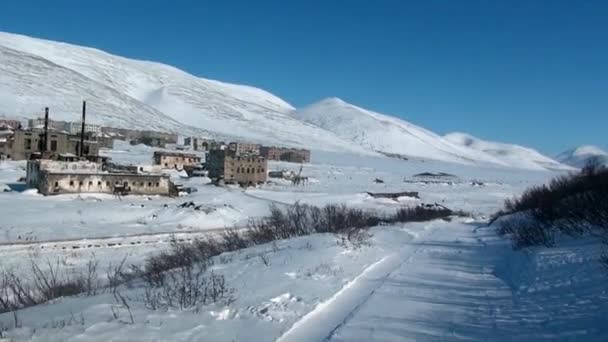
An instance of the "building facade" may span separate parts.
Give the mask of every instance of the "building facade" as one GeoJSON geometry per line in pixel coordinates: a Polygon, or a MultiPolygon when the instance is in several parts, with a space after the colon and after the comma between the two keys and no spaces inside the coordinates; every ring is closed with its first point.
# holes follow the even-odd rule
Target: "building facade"
{"type": "Polygon", "coordinates": [[[164,168],[169,169],[175,169],[182,170],[186,166],[191,166],[200,165],[202,158],[197,155],[189,153],[170,152],[164,151],[154,151],[154,164],[159,165],[164,168]]]}
{"type": "Polygon", "coordinates": [[[1,119],[0,120],[0,129],[8,129],[17,130],[22,128],[22,125],[20,121],[19,120],[1,119]]]}
{"type": "MultiPolygon", "coordinates": [[[[66,122],[65,127],[65,132],[66,130],[69,134],[76,135],[80,135],[82,130],[82,123],[80,122],[66,122]]],[[[89,124],[85,122],[85,133],[101,134],[101,126],[92,124],[89,124]]]]}
{"type": "Polygon", "coordinates": [[[238,155],[248,154],[259,155],[261,146],[260,144],[248,143],[236,142],[232,142],[228,144],[229,148],[229,149],[233,151],[238,155]]]}
{"type": "Polygon", "coordinates": [[[26,182],[29,187],[38,189],[41,194],[48,195],[70,193],[111,193],[147,195],[162,195],[169,196],[175,193],[174,186],[171,182],[168,175],[136,172],[108,172],[102,170],[102,164],[85,161],[76,161],[70,162],[42,159],[40,160],[29,160],[27,164],[27,170],[26,182]]]}
{"type": "Polygon", "coordinates": [[[233,150],[213,150],[209,152],[206,165],[208,170],[208,176],[215,181],[219,181],[223,180],[225,184],[238,184],[242,186],[251,186],[267,182],[267,160],[259,155],[247,154],[237,155],[233,150]]]}
{"type": "MultiPolygon", "coordinates": [[[[66,131],[66,126],[68,123],[64,121],[58,121],[48,119],[48,126],[50,130],[53,130],[58,132],[62,132],[66,131]]],[[[45,120],[46,119],[38,117],[40,118],[30,119],[28,121],[28,125],[29,129],[42,129],[45,124],[45,120]]]]}
{"type": "Polygon", "coordinates": [[[279,161],[283,161],[297,163],[310,163],[310,150],[281,147],[271,146],[269,147],[265,146],[260,148],[260,154],[264,157],[269,160],[279,161]]]}
{"type": "MultiPolygon", "coordinates": [[[[49,130],[46,149],[44,145],[44,134],[43,130],[37,129],[31,129],[29,130],[16,130],[6,137],[6,141],[0,146],[0,153],[4,154],[7,159],[19,160],[30,159],[33,154],[38,154],[47,151],[63,154],[69,153],[79,155],[80,143],[80,137],[76,136],[70,136],[62,131],[58,132],[53,130],[49,130]]],[[[92,140],[85,140],[83,153],[85,156],[94,155],[98,155],[99,147],[96,141],[92,140]]]]}

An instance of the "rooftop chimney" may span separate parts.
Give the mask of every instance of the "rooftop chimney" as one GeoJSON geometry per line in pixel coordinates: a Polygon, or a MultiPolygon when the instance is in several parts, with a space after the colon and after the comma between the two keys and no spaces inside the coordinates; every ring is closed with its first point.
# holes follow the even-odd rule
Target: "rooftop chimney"
{"type": "Polygon", "coordinates": [[[86,107],[86,101],[83,101],[82,110],[82,117],[81,134],[80,139],[79,156],[82,157],[84,156],[84,143],[85,127],[86,107]]]}
{"type": "Polygon", "coordinates": [[[44,152],[48,151],[48,134],[49,114],[49,109],[50,108],[46,107],[45,108],[44,127],[42,152],[44,152]]]}

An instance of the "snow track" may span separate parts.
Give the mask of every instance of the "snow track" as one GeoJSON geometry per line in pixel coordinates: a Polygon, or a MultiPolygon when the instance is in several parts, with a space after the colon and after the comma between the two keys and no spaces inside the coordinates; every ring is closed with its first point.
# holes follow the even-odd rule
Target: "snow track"
{"type": "MultiPolygon", "coordinates": [[[[408,244],[395,253],[387,256],[369,266],[358,276],[344,286],[341,290],[307,314],[297,322],[276,341],[326,341],[331,339],[334,333],[348,322],[356,313],[374,294],[385,282],[395,270],[410,262],[423,245],[408,244]]],[[[425,226],[424,232],[417,235],[412,242],[424,239],[433,234],[435,230],[435,222],[425,226]]]]}

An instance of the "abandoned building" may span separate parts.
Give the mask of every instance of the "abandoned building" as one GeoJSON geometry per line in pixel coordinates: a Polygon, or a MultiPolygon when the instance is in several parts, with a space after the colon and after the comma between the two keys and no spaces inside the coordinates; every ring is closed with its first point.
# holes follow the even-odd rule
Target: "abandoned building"
{"type": "MultiPolygon", "coordinates": [[[[30,129],[28,130],[16,130],[9,134],[5,137],[6,141],[0,145],[0,153],[4,154],[7,159],[18,160],[31,159],[33,155],[42,153],[44,151],[50,151],[62,154],[73,153],[79,156],[81,139],[77,136],[67,134],[62,131],[60,132],[49,130],[47,141],[47,146],[44,146],[44,130],[38,129],[30,129]]],[[[98,141],[85,139],[84,145],[83,155],[97,155],[99,151],[98,141]]]]}
{"type": "Polygon", "coordinates": [[[153,147],[165,148],[167,144],[173,144],[177,143],[177,135],[173,133],[162,132],[158,131],[144,131],[121,128],[109,127],[101,127],[101,132],[107,134],[115,136],[115,139],[125,140],[130,141],[134,144],[144,144],[153,147]]]}
{"type": "Polygon", "coordinates": [[[266,158],[267,160],[282,161],[297,163],[310,163],[310,151],[305,149],[301,149],[281,147],[272,146],[268,147],[264,146],[260,148],[260,155],[266,158]]]}
{"type": "Polygon", "coordinates": [[[238,184],[242,186],[250,186],[267,182],[267,159],[261,156],[252,154],[247,154],[237,155],[233,150],[211,150],[207,158],[206,166],[208,170],[208,176],[215,181],[223,181],[227,184],[238,184]]]}
{"type": "Polygon", "coordinates": [[[0,129],[6,129],[17,130],[22,128],[22,125],[20,121],[18,120],[4,119],[0,119],[0,129]]]}
{"type": "Polygon", "coordinates": [[[159,165],[164,168],[172,168],[176,169],[181,170],[186,166],[191,166],[200,165],[202,158],[196,154],[175,152],[161,151],[154,151],[154,164],[159,165]]]}
{"type": "MultiPolygon", "coordinates": [[[[53,130],[57,132],[67,132],[66,129],[66,125],[69,124],[65,121],[61,121],[51,120],[49,118],[48,122],[48,126],[49,130],[53,130]]],[[[45,123],[45,118],[38,117],[38,118],[28,120],[28,127],[30,130],[33,129],[41,129],[44,127],[45,123]]]]}
{"type": "Polygon", "coordinates": [[[235,142],[231,142],[228,146],[230,150],[234,151],[237,155],[249,154],[254,155],[259,155],[261,146],[260,144],[249,143],[235,142]]]}
{"type": "MultiPolygon", "coordinates": [[[[82,129],[82,122],[66,122],[65,127],[65,131],[66,131],[70,134],[75,135],[80,134],[82,129]]],[[[85,133],[91,133],[95,135],[101,133],[101,126],[93,124],[85,123],[84,128],[85,133]]]]}
{"type": "Polygon", "coordinates": [[[41,194],[48,195],[70,193],[99,193],[153,195],[163,195],[168,196],[175,194],[175,189],[168,176],[163,174],[142,172],[137,169],[118,172],[110,172],[104,169],[102,163],[79,160],[62,161],[46,159],[29,160],[27,164],[27,173],[26,180],[28,187],[38,189],[41,194]]]}

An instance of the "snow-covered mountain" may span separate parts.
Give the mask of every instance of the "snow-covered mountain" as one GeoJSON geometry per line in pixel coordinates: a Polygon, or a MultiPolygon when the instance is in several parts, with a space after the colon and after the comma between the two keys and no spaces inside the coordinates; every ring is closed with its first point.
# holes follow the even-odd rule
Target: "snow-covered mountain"
{"type": "Polygon", "coordinates": [[[586,145],[574,149],[568,150],[556,156],[556,159],[562,163],[575,167],[580,168],[584,167],[592,158],[596,158],[604,165],[608,166],[608,152],[605,151],[596,146],[586,145]]]}
{"type": "Polygon", "coordinates": [[[453,142],[425,129],[400,119],[361,108],[337,98],[329,98],[294,112],[294,117],[331,131],[344,138],[355,142],[374,150],[392,154],[397,154],[412,158],[424,158],[463,163],[489,163],[509,166],[502,158],[498,158],[494,155],[453,142]]]}
{"type": "Polygon", "coordinates": [[[162,129],[185,133],[198,130],[226,137],[235,137],[260,142],[307,146],[314,149],[366,152],[361,146],[344,140],[327,131],[295,119],[289,114],[294,108],[279,98],[261,89],[200,78],[164,64],[128,59],[94,49],[0,32],[0,115],[28,117],[40,116],[42,108],[48,106],[54,119],[67,120],[78,120],[82,100],[88,100],[88,116],[91,122],[112,126],[141,129],[162,129]]]}
{"type": "Polygon", "coordinates": [[[559,164],[529,149],[519,148],[516,152],[496,153],[494,148],[484,148],[443,137],[400,119],[361,108],[335,98],[330,98],[298,110],[276,96],[258,88],[221,82],[197,77],[170,66],[154,62],[135,60],[109,54],[101,50],[0,32],[0,116],[16,116],[24,118],[40,116],[44,107],[50,107],[52,119],[73,121],[79,118],[82,99],[87,101],[89,122],[117,127],[164,130],[188,134],[196,133],[228,139],[248,140],[261,143],[302,146],[312,149],[370,154],[374,151],[405,156],[411,158],[429,159],[469,164],[491,164],[510,167],[560,169],[559,164]]]}
{"type": "Polygon", "coordinates": [[[567,170],[572,168],[544,155],[533,149],[513,144],[502,143],[482,140],[469,134],[456,132],[445,135],[444,138],[449,141],[460,146],[466,147],[489,154],[509,165],[529,169],[567,170]]]}

